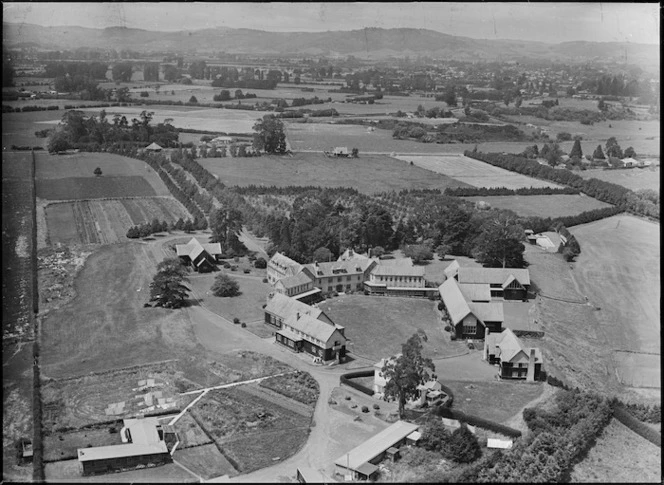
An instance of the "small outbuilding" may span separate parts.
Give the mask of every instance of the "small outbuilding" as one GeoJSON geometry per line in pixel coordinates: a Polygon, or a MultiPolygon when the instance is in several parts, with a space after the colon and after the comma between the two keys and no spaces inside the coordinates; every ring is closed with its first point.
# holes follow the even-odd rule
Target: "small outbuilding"
{"type": "Polygon", "coordinates": [[[153,142],[145,148],[145,151],[152,152],[160,152],[164,149],[162,147],[155,142],[153,142]]]}

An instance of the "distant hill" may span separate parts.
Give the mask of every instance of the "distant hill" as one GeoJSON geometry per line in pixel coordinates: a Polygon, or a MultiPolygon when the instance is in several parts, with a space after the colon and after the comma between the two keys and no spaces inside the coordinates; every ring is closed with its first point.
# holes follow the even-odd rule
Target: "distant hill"
{"type": "Polygon", "coordinates": [[[305,32],[270,32],[248,29],[216,28],[190,31],[160,32],[118,27],[95,29],[74,26],[58,27],[44,27],[32,24],[16,24],[3,22],[3,45],[9,47],[36,45],[45,50],[61,49],[75,49],[79,47],[129,49],[141,52],[164,51],[199,53],[223,51],[229,53],[261,55],[340,56],[354,55],[359,58],[382,59],[392,56],[416,56],[420,55],[459,60],[555,60],[584,62],[594,58],[624,60],[635,63],[659,64],[659,46],[643,44],[584,42],[568,42],[557,44],[529,41],[474,39],[446,34],[432,30],[403,28],[390,29],[372,28],[349,31],[305,32]]]}

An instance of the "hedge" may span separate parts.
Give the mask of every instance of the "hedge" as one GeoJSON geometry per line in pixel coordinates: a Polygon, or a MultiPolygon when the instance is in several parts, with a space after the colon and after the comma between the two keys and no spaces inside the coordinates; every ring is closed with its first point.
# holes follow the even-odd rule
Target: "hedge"
{"type": "Polygon", "coordinates": [[[546,332],[540,331],[518,330],[514,330],[514,332],[515,336],[519,337],[532,338],[543,338],[546,332]]]}
{"type": "Polygon", "coordinates": [[[444,190],[444,195],[461,197],[470,196],[495,196],[518,195],[547,195],[558,194],[577,195],[581,192],[577,189],[572,187],[524,187],[516,189],[510,189],[503,187],[449,187],[444,190]]]}
{"type": "Polygon", "coordinates": [[[509,427],[486,419],[471,415],[466,414],[460,411],[443,406],[438,406],[434,411],[435,414],[442,417],[459,420],[468,424],[493,431],[513,438],[518,438],[522,435],[521,431],[509,427]]]}
{"type": "Polygon", "coordinates": [[[630,414],[628,410],[624,408],[621,404],[616,404],[614,407],[614,417],[623,424],[636,433],[657,446],[661,448],[661,434],[640,421],[630,414]]]}
{"type": "Polygon", "coordinates": [[[340,376],[340,383],[346,385],[370,396],[373,396],[374,392],[373,390],[355,382],[351,381],[350,379],[361,377],[369,377],[374,375],[374,370],[369,370],[367,371],[358,371],[344,374],[340,376]]]}

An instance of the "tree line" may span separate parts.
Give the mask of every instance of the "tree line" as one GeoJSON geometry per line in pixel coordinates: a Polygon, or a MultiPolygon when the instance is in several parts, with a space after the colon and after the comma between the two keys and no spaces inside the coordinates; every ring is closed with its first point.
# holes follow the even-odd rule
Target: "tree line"
{"type": "Polygon", "coordinates": [[[206,219],[199,219],[195,216],[193,220],[180,218],[175,222],[160,221],[156,218],[150,223],[145,223],[130,227],[126,234],[126,238],[144,238],[157,233],[178,230],[182,230],[186,233],[190,233],[196,230],[206,230],[208,226],[206,219]]]}
{"type": "Polygon", "coordinates": [[[445,195],[460,197],[477,196],[498,196],[521,195],[552,195],[556,194],[577,195],[581,192],[579,190],[571,187],[523,187],[516,189],[510,189],[503,187],[447,187],[444,192],[445,195]]]}
{"type": "Polygon", "coordinates": [[[555,169],[518,155],[494,153],[486,153],[475,151],[465,151],[464,155],[511,171],[537,178],[546,180],[576,188],[585,194],[604,202],[615,205],[625,210],[629,210],[640,215],[659,218],[659,208],[649,200],[622,186],[593,178],[585,179],[565,169],[555,169]]]}

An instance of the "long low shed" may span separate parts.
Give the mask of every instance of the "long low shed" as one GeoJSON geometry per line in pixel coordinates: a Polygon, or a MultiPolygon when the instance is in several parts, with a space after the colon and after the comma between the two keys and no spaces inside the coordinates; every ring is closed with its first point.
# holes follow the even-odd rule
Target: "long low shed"
{"type": "Polygon", "coordinates": [[[377,465],[384,457],[388,449],[393,447],[397,448],[406,442],[406,438],[419,429],[418,425],[402,421],[398,421],[342,456],[335,461],[335,472],[345,476],[350,474],[353,480],[362,479],[369,479],[378,469],[377,465]]]}

